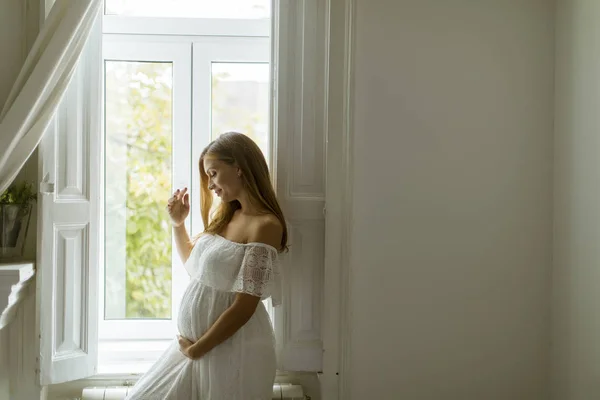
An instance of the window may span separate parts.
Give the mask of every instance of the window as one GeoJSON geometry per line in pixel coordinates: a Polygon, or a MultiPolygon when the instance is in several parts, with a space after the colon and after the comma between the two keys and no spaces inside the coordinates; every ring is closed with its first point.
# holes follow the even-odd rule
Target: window
{"type": "MultiPolygon", "coordinates": [[[[99,314],[99,372],[143,372],[170,343],[177,331],[178,307],[188,279],[176,249],[165,204],[174,190],[186,186],[190,189],[191,214],[187,222],[188,230],[192,236],[203,230],[199,206],[199,176],[197,161],[203,148],[220,134],[232,130],[246,133],[257,142],[269,160],[270,155],[269,125],[270,93],[269,38],[236,36],[224,37],[201,35],[140,35],[109,33],[103,39],[104,96],[104,268],[100,285],[99,314]]],[[[107,1],[107,10],[120,10],[124,13],[149,12],[153,7],[141,7],[134,1],[107,1]]],[[[150,2],[157,7],[165,2],[150,2]]],[[[183,5],[187,2],[173,2],[183,5]]]]}
{"type": "Polygon", "coordinates": [[[189,18],[221,18],[244,19],[258,19],[270,17],[271,0],[223,0],[219,1],[209,0],[172,0],[168,1],[160,0],[106,0],[105,7],[105,13],[108,15],[120,15],[146,17],[189,18]]]}
{"type": "Polygon", "coordinates": [[[173,62],[114,61],[106,60],[105,65],[105,231],[104,320],[137,319],[172,319],[172,261],[171,234],[168,223],[161,206],[170,195],[172,184],[173,62]]]}
{"type": "MultiPolygon", "coordinates": [[[[189,153],[191,137],[190,55],[189,46],[180,43],[162,44],[104,40],[104,164],[105,168],[104,213],[104,273],[101,282],[99,337],[101,341],[114,340],[169,339],[175,330],[178,301],[186,285],[186,277],[178,255],[173,250],[170,223],[164,207],[175,186],[189,181],[191,165],[189,153]]],[[[104,361],[105,347],[100,346],[100,359],[104,361]]]]}
{"type": "MultiPolygon", "coordinates": [[[[323,295],[326,101],[329,84],[327,79],[328,33],[328,2],[269,0],[271,20],[259,17],[212,14],[199,6],[218,2],[197,0],[201,16],[167,14],[170,10],[148,16],[135,15],[135,2],[105,0],[106,12],[93,28],[68,89],[39,148],[41,174],[55,184],[56,193],[40,198],[42,214],[38,259],[45,264],[38,270],[40,331],[40,373],[42,386],[72,381],[98,374],[142,372],[162,351],[175,334],[174,323],[181,293],[188,279],[176,254],[163,204],[175,187],[190,186],[192,208],[187,231],[200,232],[197,161],[202,148],[224,130],[236,129],[252,136],[264,151],[274,175],[276,191],[287,218],[291,252],[281,257],[284,271],[283,305],[271,311],[277,342],[278,367],[282,371],[322,371],[321,308],[323,295]]],[[[154,0],[142,4],[162,6],[176,1],[154,0]]]]}

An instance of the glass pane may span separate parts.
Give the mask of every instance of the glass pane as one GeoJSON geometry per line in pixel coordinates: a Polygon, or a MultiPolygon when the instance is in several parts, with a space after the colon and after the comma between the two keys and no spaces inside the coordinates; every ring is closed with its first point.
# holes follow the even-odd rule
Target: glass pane
{"type": "Polygon", "coordinates": [[[243,133],[252,138],[260,147],[268,162],[269,156],[269,63],[212,63],[211,124],[211,132],[212,140],[216,139],[222,133],[232,131],[243,133]]]}
{"type": "Polygon", "coordinates": [[[149,62],[107,61],[105,65],[105,133],[106,137],[105,246],[105,319],[171,319],[171,292],[172,240],[165,205],[171,193],[172,137],[172,97],[173,67],[171,63],[149,62]]]}
{"type": "Polygon", "coordinates": [[[164,17],[207,18],[255,19],[270,18],[270,10],[271,0],[106,0],[105,13],[108,15],[119,15],[149,17],[164,17]]]}

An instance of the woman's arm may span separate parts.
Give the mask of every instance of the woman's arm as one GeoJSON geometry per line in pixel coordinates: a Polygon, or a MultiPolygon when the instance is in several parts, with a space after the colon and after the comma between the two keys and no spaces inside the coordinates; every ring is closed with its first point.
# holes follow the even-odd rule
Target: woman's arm
{"type": "MultiPolygon", "coordinates": [[[[238,330],[248,322],[254,313],[261,299],[260,297],[243,293],[238,293],[233,303],[215,322],[202,336],[199,340],[189,346],[187,350],[188,356],[193,359],[201,357],[236,333],[238,330]]],[[[282,232],[282,228],[277,221],[266,223],[261,225],[254,234],[249,239],[250,242],[266,243],[276,248],[280,245],[282,232]]],[[[182,344],[183,351],[186,346],[182,344]]]]}
{"type": "Polygon", "coordinates": [[[185,264],[190,255],[191,251],[193,247],[190,237],[186,229],[185,224],[181,224],[180,226],[173,225],[173,231],[175,238],[176,246],[180,257],[183,263],[185,264]]]}
{"type": "Polygon", "coordinates": [[[185,264],[190,255],[193,246],[189,236],[185,227],[185,220],[189,214],[190,211],[189,196],[187,187],[182,190],[177,189],[173,195],[168,201],[167,209],[173,226],[173,231],[175,238],[177,250],[182,261],[185,264]]]}

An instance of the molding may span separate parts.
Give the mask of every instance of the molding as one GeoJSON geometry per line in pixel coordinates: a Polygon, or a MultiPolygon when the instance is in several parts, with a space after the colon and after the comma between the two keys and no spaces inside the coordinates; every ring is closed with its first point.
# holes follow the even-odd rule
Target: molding
{"type": "Polygon", "coordinates": [[[353,223],[353,204],[354,138],[353,110],[354,106],[354,83],[353,68],[354,64],[355,28],[355,0],[346,0],[345,19],[345,45],[346,53],[344,61],[344,87],[343,140],[344,144],[343,151],[344,191],[342,208],[344,216],[343,220],[341,255],[342,253],[342,274],[341,283],[342,287],[340,332],[342,332],[341,340],[340,365],[341,376],[340,385],[340,398],[350,400],[352,396],[350,384],[351,378],[351,357],[350,353],[351,335],[350,316],[351,284],[351,247],[353,223]]]}
{"type": "Polygon", "coordinates": [[[37,0],[24,0],[22,4],[24,8],[23,33],[23,62],[24,62],[29,53],[29,52],[38,36],[41,25],[40,24],[40,17],[41,3],[37,0]]]}
{"type": "Polygon", "coordinates": [[[327,92],[327,170],[325,264],[325,291],[323,320],[324,356],[324,369],[321,377],[322,385],[322,398],[327,400],[340,399],[351,400],[351,357],[350,353],[351,335],[350,324],[351,277],[350,273],[353,196],[353,70],[354,44],[354,18],[355,0],[329,0],[328,55],[327,92]],[[341,69],[342,75],[336,74],[341,69]]]}
{"type": "Polygon", "coordinates": [[[26,0],[21,2],[21,9],[22,7],[21,14],[22,18],[21,25],[21,37],[23,38],[21,44],[21,65],[23,65],[27,57],[29,51],[28,34],[29,19],[28,6],[28,0],[26,0]]]}
{"type": "Polygon", "coordinates": [[[275,319],[279,369],[285,371],[322,372],[323,356],[322,328],[324,259],[323,252],[324,222],[325,142],[326,88],[324,84],[327,68],[327,2],[317,2],[309,0],[289,0],[274,2],[274,43],[273,76],[274,80],[273,123],[272,130],[274,137],[276,184],[277,192],[288,223],[290,242],[290,252],[282,258],[284,282],[284,297],[282,307],[275,307],[275,319]]]}
{"type": "Polygon", "coordinates": [[[33,263],[25,262],[21,263],[0,264],[0,296],[3,296],[0,300],[0,331],[7,326],[14,320],[20,305],[25,299],[28,293],[28,289],[35,277],[35,269],[33,263]],[[7,299],[5,304],[4,299],[5,294],[7,299]]]}

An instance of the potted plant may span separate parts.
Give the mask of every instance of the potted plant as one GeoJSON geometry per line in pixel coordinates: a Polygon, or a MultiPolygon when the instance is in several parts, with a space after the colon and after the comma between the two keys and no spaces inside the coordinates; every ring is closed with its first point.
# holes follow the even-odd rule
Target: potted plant
{"type": "Polygon", "coordinates": [[[37,197],[33,189],[33,183],[29,182],[23,182],[23,183],[11,185],[5,192],[0,195],[0,258],[14,258],[23,256],[24,245],[30,221],[32,206],[37,197]]]}

